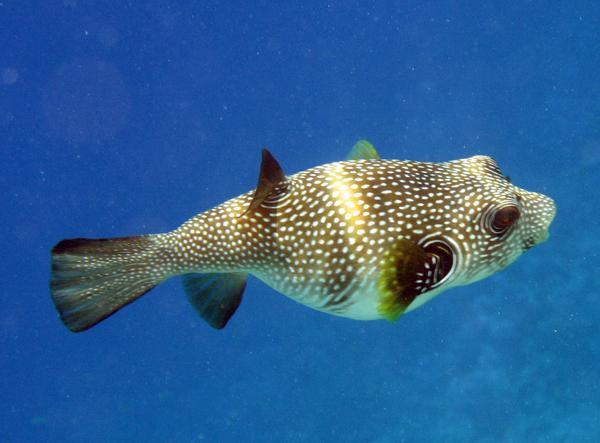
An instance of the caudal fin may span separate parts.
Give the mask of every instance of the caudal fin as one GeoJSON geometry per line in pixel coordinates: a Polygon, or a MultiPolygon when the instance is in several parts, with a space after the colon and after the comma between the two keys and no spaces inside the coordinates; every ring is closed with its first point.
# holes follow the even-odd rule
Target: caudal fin
{"type": "Polygon", "coordinates": [[[107,239],[70,239],[59,242],[52,250],[52,273],[50,286],[53,300],[63,322],[71,331],[80,332],[90,328],[128,304],[140,297],[169,276],[165,269],[164,256],[159,234],[142,236],[107,239]]]}

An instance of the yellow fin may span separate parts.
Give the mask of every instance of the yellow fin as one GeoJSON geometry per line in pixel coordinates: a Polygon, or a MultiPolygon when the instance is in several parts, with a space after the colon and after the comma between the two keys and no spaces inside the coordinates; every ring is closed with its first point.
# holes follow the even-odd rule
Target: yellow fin
{"type": "Polygon", "coordinates": [[[355,143],[353,147],[347,157],[348,160],[377,160],[381,159],[378,153],[374,147],[369,141],[362,139],[355,143]]]}
{"type": "Polygon", "coordinates": [[[378,308],[379,313],[389,320],[394,321],[406,310],[417,297],[440,286],[451,273],[454,268],[454,252],[445,240],[441,239],[429,240],[425,246],[406,240],[397,240],[389,250],[385,252],[380,267],[380,275],[378,283],[380,302],[378,308]]]}
{"type": "Polygon", "coordinates": [[[427,259],[427,253],[422,247],[412,241],[404,240],[399,240],[384,254],[378,283],[379,301],[378,311],[382,316],[391,321],[397,320],[411,303],[421,292],[417,290],[415,284],[417,277],[427,259]]]}

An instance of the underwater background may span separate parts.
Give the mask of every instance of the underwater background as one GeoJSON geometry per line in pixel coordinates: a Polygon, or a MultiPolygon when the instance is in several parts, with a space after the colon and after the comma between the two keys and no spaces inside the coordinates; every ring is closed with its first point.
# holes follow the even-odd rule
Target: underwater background
{"type": "Polygon", "coordinates": [[[72,0],[0,2],[0,235],[3,253],[0,283],[0,441],[5,442],[331,442],[600,442],[600,316],[598,251],[600,247],[600,6],[597,2],[336,1],[268,2],[181,1],[107,2],[72,0]],[[554,197],[558,208],[549,241],[530,250],[506,270],[469,286],[451,290],[394,323],[353,321],[316,312],[287,299],[253,278],[249,283],[242,305],[225,330],[210,329],[188,304],[178,279],[172,279],[87,333],[73,334],[60,323],[48,292],[50,248],[62,238],[123,236],[171,230],[193,215],[255,187],[262,147],[269,147],[288,174],[343,158],[361,137],[371,141],[383,157],[441,162],[482,153],[494,157],[516,185],[554,197]]]}

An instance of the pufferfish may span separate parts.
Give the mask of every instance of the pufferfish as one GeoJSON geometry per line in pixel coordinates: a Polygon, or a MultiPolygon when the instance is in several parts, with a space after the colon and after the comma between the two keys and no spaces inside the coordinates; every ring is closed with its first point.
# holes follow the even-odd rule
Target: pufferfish
{"type": "Polygon", "coordinates": [[[240,304],[249,274],[254,276],[281,293],[315,310],[356,320],[394,320],[450,288],[475,282],[505,268],[526,250],[546,240],[549,227],[556,213],[552,198],[513,186],[491,157],[478,156],[441,163],[383,160],[367,141],[361,140],[354,146],[347,161],[330,163],[287,176],[270,152],[264,149],[257,188],[192,218],[178,228],[168,233],[106,239],[72,239],[60,241],[52,250],[51,295],[62,320],[70,330],[78,332],[90,328],[172,276],[182,276],[185,293],[197,312],[213,327],[223,329],[240,304]]]}

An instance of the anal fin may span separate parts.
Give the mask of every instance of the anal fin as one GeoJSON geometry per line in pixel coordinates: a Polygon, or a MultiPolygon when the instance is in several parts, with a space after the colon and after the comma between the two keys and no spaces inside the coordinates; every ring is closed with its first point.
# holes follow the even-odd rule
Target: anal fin
{"type": "Polygon", "coordinates": [[[242,296],[246,285],[247,273],[222,273],[200,274],[194,273],[182,275],[184,289],[189,301],[203,319],[211,326],[217,329],[224,328],[237,309],[241,302],[242,296]]]}

